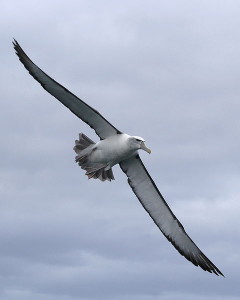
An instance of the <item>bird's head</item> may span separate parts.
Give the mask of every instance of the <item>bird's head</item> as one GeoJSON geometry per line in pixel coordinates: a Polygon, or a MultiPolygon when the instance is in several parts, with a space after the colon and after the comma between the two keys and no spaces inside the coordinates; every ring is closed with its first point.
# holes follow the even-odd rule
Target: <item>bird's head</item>
{"type": "Polygon", "coordinates": [[[145,140],[141,137],[137,136],[132,136],[128,139],[130,140],[130,144],[132,149],[137,150],[141,149],[149,153],[150,155],[151,151],[145,144],[145,140]]]}

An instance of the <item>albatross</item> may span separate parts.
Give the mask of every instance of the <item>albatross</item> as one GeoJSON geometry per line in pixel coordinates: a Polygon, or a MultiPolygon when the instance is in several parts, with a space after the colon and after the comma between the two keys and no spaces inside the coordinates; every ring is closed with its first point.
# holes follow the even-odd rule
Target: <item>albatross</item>
{"type": "Polygon", "coordinates": [[[86,171],[85,174],[90,178],[98,179],[102,181],[110,181],[114,179],[112,168],[114,165],[118,164],[127,177],[130,186],[144,208],[163,234],[173,246],[177,249],[179,253],[196,266],[200,267],[205,271],[224,276],[221,271],[217,268],[197,246],[186,232],[183,226],[172,211],[149,174],[140,157],[138,151],[141,150],[151,153],[151,151],[145,144],[144,139],[138,136],[131,136],[120,131],[108,121],[96,110],[87,104],[41,70],[27,55],[20,46],[18,42],[14,39],[13,44],[15,50],[21,62],[33,78],[39,82],[43,88],[62,103],[73,113],[92,128],[99,137],[101,139],[96,143],[82,133],[79,134],[79,139],[75,141],[74,149],[77,155],[76,161],[82,169],[86,171]]]}

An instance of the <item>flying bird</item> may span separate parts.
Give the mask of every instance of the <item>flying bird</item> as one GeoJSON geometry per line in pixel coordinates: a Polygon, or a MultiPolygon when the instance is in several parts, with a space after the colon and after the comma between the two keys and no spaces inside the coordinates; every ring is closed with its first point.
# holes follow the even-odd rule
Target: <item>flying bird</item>
{"type": "Polygon", "coordinates": [[[205,271],[224,276],[220,270],[208,259],[187,234],[183,226],[174,214],[163,197],[144,165],[139,155],[138,150],[143,150],[151,154],[151,150],[146,145],[144,139],[138,136],[131,136],[120,131],[102,116],[99,112],[77,97],[63,86],[50,77],[35,64],[30,59],[20,46],[16,40],[13,41],[14,48],[20,60],[31,75],[41,84],[44,89],[57,99],[94,130],[101,140],[96,143],[82,133],[79,134],[79,139],[75,141],[74,149],[77,155],[76,161],[82,169],[86,171],[86,175],[90,178],[110,181],[114,179],[112,168],[117,163],[128,178],[128,183],[144,208],[167,239],[178,251],[182,255],[196,266],[200,266],[205,271]]]}

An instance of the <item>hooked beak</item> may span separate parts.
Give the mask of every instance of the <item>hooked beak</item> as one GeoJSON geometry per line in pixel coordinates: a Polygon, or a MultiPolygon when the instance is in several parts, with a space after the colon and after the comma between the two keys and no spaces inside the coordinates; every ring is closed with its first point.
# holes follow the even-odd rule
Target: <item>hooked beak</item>
{"type": "Polygon", "coordinates": [[[140,150],[141,149],[149,153],[150,154],[151,153],[151,149],[147,148],[144,142],[142,142],[140,146],[140,150]]]}

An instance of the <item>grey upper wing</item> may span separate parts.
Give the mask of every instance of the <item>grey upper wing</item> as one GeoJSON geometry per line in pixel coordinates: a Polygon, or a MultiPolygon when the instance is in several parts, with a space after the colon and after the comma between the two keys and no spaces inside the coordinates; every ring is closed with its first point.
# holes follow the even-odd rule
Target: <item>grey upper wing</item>
{"type": "Polygon", "coordinates": [[[87,123],[90,127],[94,129],[98,136],[103,139],[116,134],[122,133],[112,125],[97,111],[91,107],[83,101],[77,97],[41,70],[38,66],[33,63],[20,46],[16,40],[14,40],[13,44],[19,59],[32,76],[41,84],[43,88],[56,98],[63,104],[67,107],[77,116],[83,121],[87,123]]]}
{"type": "Polygon", "coordinates": [[[207,258],[186,233],[185,229],[173,213],[166,202],[152,179],[147,171],[140,158],[139,155],[137,155],[121,162],[120,161],[120,166],[123,171],[127,175],[129,184],[145,209],[165,236],[179,252],[183,256],[197,266],[199,266],[204,270],[214,274],[224,276],[218,268],[207,258]]]}

